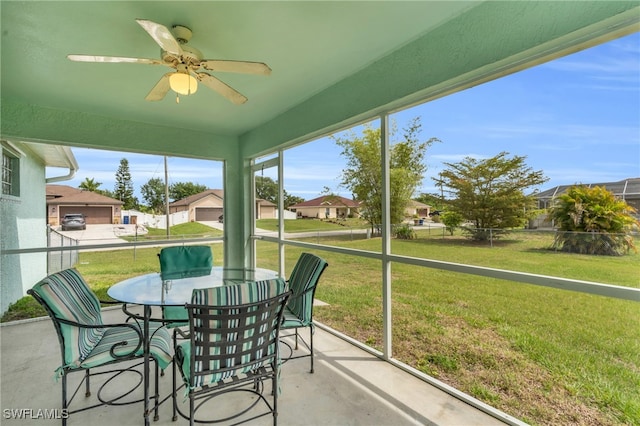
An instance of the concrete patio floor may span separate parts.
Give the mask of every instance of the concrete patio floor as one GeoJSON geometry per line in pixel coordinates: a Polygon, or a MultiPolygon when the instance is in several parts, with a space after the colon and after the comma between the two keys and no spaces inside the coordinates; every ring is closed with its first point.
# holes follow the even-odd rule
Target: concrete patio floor
{"type": "MultiPolygon", "coordinates": [[[[316,350],[315,373],[309,374],[309,358],[291,360],[283,365],[282,372],[278,424],[286,425],[498,425],[502,422],[327,332],[317,328],[314,341],[316,350]]],[[[60,420],[28,419],[12,419],[7,410],[32,409],[35,414],[38,409],[60,409],[61,385],[54,380],[54,370],[59,366],[60,358],[58,341],[50,319],[4,324],[0,329],[1,358],[0,403],[2,410],[1,425],[60,424],[60,420]]],[[[129,405],[116,407],[101,407],[71,415],[68,425],[143,425],[142,402],[129,405]]],[[[160,406],[160,419],[151,425],[171,425],[188,424],[187,420],[172,421],[171,400],[160,406]]],[[[108,309],[103,312],[105,322],[120,322],[125,318],[120,309],[108,309]]],[[[171,388],[171,367],[166,375],[160,378],[160,397],[170,394],[171,388]]],[[[272,425],[272,418],[268,416],[249,423],[256,425],[272,425]]],[[[82,378],[81,372],[70,375],[70,389],[82,378]]],[[[93,395],[88,399],[93,402],[99,386],[99,379],[92,382],[93,395]]],[[[74,403],[80,405],[87,403],[81,394],[74,403]]],[[[132,378],[119,377],[118,386],[132,378]]],[[[134,395],[138,398],[143,394],[139,387],[134,395]]]]}

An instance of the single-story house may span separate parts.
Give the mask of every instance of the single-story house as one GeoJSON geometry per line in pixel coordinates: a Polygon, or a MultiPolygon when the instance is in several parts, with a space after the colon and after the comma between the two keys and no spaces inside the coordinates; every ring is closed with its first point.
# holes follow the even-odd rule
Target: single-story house
{"type": "MultiPolygon", "coordinates": [[[[210,189],[173,202],[169,204],[169,214],[184,211],[189,211],[189,221],[218,221],[219,217],[223,215],[224,199],[224,191],[221,189],[210,189]]],[[[256,219],[276,218],[276,205],[269,201],[261,199],[256,199],[256,219]]]]}
{"type": "Polygon", "coordinates": [[[46,185],[46,192],[47,216],[49,225],[54,226],[58,226],[65,214],[70,214],[79,213],[85,216],[87,224],[106,224],[119,223],[123,202],[97,193],[76,188],[64,185],[46,185]]]}
{"type": "MultiPolygon", "coordinates": [[[[14,248],[38,248],[47,246],[45,189],[46,183],[71,179],[78,168],[76,160],[70,148],[56,145],[25,142],[10,142],[2,140],[0,146],[2,157],[2,189],[0,195],[0,216],[1,232],[0,245],[3,250],[14,248]],[[46,178],[46,167],[67,168],[70,172],[66,175],[46,178]]],[[[35,283],[47,275],[48,267],[47,252],[37,252],[18,255],[4,254],[0,270],[0,313],[4,313],[10,305],[25,295],[27,290],[35,283]]]]}
{"type": "Polygon", "coordinates": [[[536,196],[538,200],[538,208],[543,209],[552,207],[555,199],[559,196],[567,191],[571,187],[577,185],[583,185],[591,188],[597,186],[605,188],[617,197],[626,201],[628,205],[634,208],[640,212],[640,178],[629,178],[620,181],[569,185],[560,185],[550,189],[537,193],[536,196]]]}
{"type": "Polygon", "coordinates": [[[358,216],[359,202],[341,196],[331,195],[325,195],[290,206],[289,210],[296,212],[297,217],[306,218],[344,218],[352,216],[358,216]]]}
{"type": "Polygon", "coordinates": [[[277,205],[267,200],[263,199],[256,199],[256,219],[272,219],[277,218],[277,205]]]}
{"type": "Polygon", "coordinates": [[[421,202],[414,200],[410,200],[405,210],[405,215],[408,217],[412,217],[417,216],[421,218],[428,218],[430,211],[430,206],[421,202]]]}

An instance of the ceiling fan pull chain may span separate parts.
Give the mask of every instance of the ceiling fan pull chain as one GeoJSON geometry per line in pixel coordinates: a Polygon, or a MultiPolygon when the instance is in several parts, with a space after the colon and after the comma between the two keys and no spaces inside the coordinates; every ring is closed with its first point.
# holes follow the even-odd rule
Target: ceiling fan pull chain
{"type": "Polygon", "coordinates": [[[176,103],[179,104],[180,102],[179,98],[179,94],[177,92],[176,95],[176,103]]]}

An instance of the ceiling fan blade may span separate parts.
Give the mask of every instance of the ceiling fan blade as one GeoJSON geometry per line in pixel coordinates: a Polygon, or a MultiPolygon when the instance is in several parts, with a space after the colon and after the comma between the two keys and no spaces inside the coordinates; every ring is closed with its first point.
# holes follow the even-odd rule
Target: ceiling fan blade
{"type": "Polygon", "coordinates": [[[211,60],[204,59],[201,62],[205,69],[212,71],[227,72],[241,73],[263,75],[270,75],[272,70],[265,63],[244,61],[222,60],[211,60]]]}
{"type": "Polygon", "coordinates": [[[161,61],[153,59],[141,58],[119,57],[106,56],[86,55],[79,55],[71,54],[66,56],[69,60],[79,62],[91,62],[114,63],[135,63],[157,65],[166,65],[161,61]]]}
{"type": "Polygon", "coordinates": [[[248,99],[243,95],[238,92],[220,80],[206,73],[195,73],[199,81],[203,83],[206,86],[216,91],[229,100],[233,103],[238,105],[245,103],[248,99]]]}
{"type": "Polygon", "coordinates": [[[163,50],[173,55],[179,56],[183,54],[183,51],[178,42],[167,28],[162,25],[149,20],[137,19],[136,20],[163,50]]]}
{"type": "Polygon", "coordinates": [[[147,95],[145,98],[148,101],[159,101],[163,99],[170,90],[170,85],[169,78],[172,73],[171,72],[165,74],[156,84],[147,95]]]}

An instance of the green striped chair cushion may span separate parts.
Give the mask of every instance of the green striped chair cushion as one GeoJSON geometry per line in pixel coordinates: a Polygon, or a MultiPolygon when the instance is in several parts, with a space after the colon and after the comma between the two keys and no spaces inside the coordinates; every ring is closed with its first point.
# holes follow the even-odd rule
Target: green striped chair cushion
{"type": "Polygon", "coordinates": [[[299,258],[289,278],[289,287],[292,291],[292,296],[289,298],[285,312],[284,322],[282,328],[304,327],[309,325],[312,320],[312,309],[315,286],[316,286],[321,275],[328,264],[324,259],[309,253],[302,253],[299,258]]]}
{"type": "Polygon", "coordinates": [[[167,280],[210,275],[213,263],[213,256],[210,246],[177,246],[175,247],[166,247],[162,249],[159,255],[160,267],[162,280],[167,280]]]}
{"type": "MultiPolygon", "coordinates": [[[[50,275],[35,285],[32,289],[48,306],[57,318],[87,325],[102,325],[102,321],[99,301],[80,275],[75,269],[69,269],[50,275]]],[[[76,326],[60,323],[61,332],[64,342],[64,365],[79,367],[83,361],[87,358],[93,349],[100,341],[105,333],[105,328],[81,328],[76,326]]]]}
{"type": "MultiPolygon", "coordinates": [[[[129,326],[85,328],[57,321],[62,335],[64,348],[64,358],[62,367],[74,369],[79,368],[89,368],[105,364],[115,359],[110,352],[113,345],[119,342],[126,341],[128,345],[116,347],[115,355],[128,355],[138,344],[140,336],[132,327],[140,330],[138,325],[134,323],[129,326]]],[[[56,317],[51,320],[61,319],[85,325],[104,325],[102,320],[99,301],[76,269],[68,269],[63,271],[50,275],[35,285],[32,289],[47,305],[56,317]]],[[[153,336],[150,343],[150,352],[164,370],[171,360],[169,332],[158,324],[150,324],[150,332],[153,336]]],[[[141,344],[135,355],[141,356],[144,348],[141,344]]]]}
{"type": "Polygon", "coordinates": [[[162,306],[163,319],[168,321],[165,326],[169,328],[178,327],[182,327],[188,325],[188,314],[186,310],[183,306],[162,306]]]}
{"type": "Polygon", "coordinates": [[[238,305],[256,302],[269,299],[285,292],[287,285],[285,281],[281,278],[272,279],[224,286],[220,286],[204,289],[197,289],[193,290],[191,303],[199,305],[221,306],[238,305]]]}
{"type": "Polygon", "coordinates": [[[307,327],[308,323],[305,324],[298,316],[293,313],[286,307],[283,316],[283,321],[281,326],[284,330],[286,328],[290,328],[307,327]]]}
{"type": "MultiPolygon", "coordinates": [[[[212,249],[208,246],[176,246],[174,247],[166,247],[161,250],[159,257],[161,274],[162,280],[172,280],[184,278],[210,275],[213,263],[212,249]]],[[[186,326],[188,321],[188,315],[184,307],[167,306],[169,307],[163,307],[163,317],[172,321],[167,324],[168,327],[175,327],[186,326]]],[[[178,281],[175,285],[179,285],[178,281]]]]}
{"type": "MultiPolygon", "coordinates": [[[[123,346],[118,346],[114,353],[119,356],[130,354],[131,350],[137,346],[139,341],[139,335],[133,329],[123,326],[117,327],[107,328],[102,338],[80,365],[81,368],[90,368],[102,365],[113,360],[110,351],[115,344],[122,342],[128,342],[123,346]]],[[[150,353],[156,360],[161,369],[165,369],[172,361],[172,355],[170,347],[170,335],[167,329],[163,327],[162,323],[151,322],[149,326],[149,332],[151,336],[150,345],[150,353]]],[[[144,345],[140,345],[140,347],[135,353],[136,356],[143,356],[144,345]]],[[[132,325],[141,331],[137,324],[132,323],[132,325]]]]}
{"type": "MultiPolygon", "coordinates": [[[[267,354],[257,351],[252,351],[249,343],[245,343],[242,348],[243,354],[240,361],[240,367],[236,369],[232,368],[237,362],[233,353],[228,357],[213,359],[206,365],[201,361],[196,360],[194,368],[195,373],[211,371],[211,374],[197,375],[193,378],[193,382],[190,386],[192,341],[186,341],[179,344],[176,348],[176,358],[180,367],[185,383],[192,389],[216,382],[254,370],[273,360],[274,359],[262,359],[275,354],[276,346],[275,341],[267,347],[267,354]],[[262,360],[256,363],[250,363],[252,359],[262,360]]],[[[192,294],[192,304],[197,305],[221,306],[240,305],[267,300],[282,294],[286,291],[286,282],[280,278],[268,280],[196,290],[192,294]]],[[[207,333],[206,339],[215,342],[236,340],[233,330],[225,329],[219,327],[229,327],[229,324],[222,324],[218,321],[211,321],[207,326],[212,329],[212,333],[207,333]]],[[[224,348],[213,347],[210,355],[219,355],[224,348]]],[[[194,333],[194,340],[201,341],[205,338],[203,333],[194,333]]],[[[256,321],[255,317],[247,316],[247,325],[256,321]]],[[[192,326],[197,327],[202,326],[196,318],[192,326]]],[[[236,323],[236,327],[244,325],[236,323]]],[[[252,333],[250,328],[247,333],[252,333]]]]}

